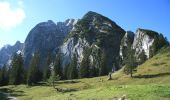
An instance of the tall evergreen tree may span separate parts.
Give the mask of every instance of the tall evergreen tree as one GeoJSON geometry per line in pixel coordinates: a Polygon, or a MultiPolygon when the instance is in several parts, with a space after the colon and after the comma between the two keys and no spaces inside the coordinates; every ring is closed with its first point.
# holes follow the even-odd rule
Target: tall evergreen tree
{"type": "Polygon", "coordinates": [[[63,74],[64,78],[64,79],[68,79],[69,75],[69,69],[68,71],[70,64],[66,64],[64,68],[63,74]]]}
{"type": "Polygon", "coordinates": [[[96,52],[95,60],[93,60],[93,64],[95,65],[96,69],[96,75],[99,76],[99,72],[101,64],[101,50],[99,48],[96,52]]]}
{"type": "Polygon", "coordinates": [[[150,48],[150,53],[149,57],[151,58],[152,57],[156,54],[157,54],[157,53],[160,49],[161,48],[165,46],[169,46],[169,43],[166,37],[165,37],[161,34],[157,35],[159,36],[154,36],[154,42],[152,46],[150,48]]]}
{"type": "Polygon", "coordinates": [[[50,77],[50,67],[49,67],[52,61],[51,60],[51,54],[49,52],[45,63],[43,75],[44,82],[45,81],[50,77]]]}
{"type": "Polygon", "coordinates": [[[53,68],[55,75],[59,75],[61,78],[62,79],[63,79],[63,75],[62,62],[61,54],[58,54],[55,60],[54,65],[54,70],[53,68]]]}
{"type": "Polygon", "coordinates": [[[160,34],[158,38],[158,49],[163,47],[164,46],[168,46],[169,44],[169,43],[166,37],[163,36],[163,34],[160,34]]]}
{"type": "Polygon", "coordinates": [[[68,69],[67,73],[68,79],[77,79],[78,78],[78,74],[77,63],[77,58],[75,54],[74,54],[68,69]]]}
{"type": "Polygon", "coordinates": [[[89,70],[89,77],[96,77],[98,75],[97,72],[97,68],[93,65],[92,65],[89,70]]]}
{"type": "Polygon", "coordinates": [[[39,68],[39,56],[40,56],[38,52],[36,52],[32,58],[30,63],[27,77],[27,84],[30,85],[36,84],[37,82],[41,81],[41,76],[42,78],[41,73],[41,72],[39,68]]]}
{"type": "Polygon", "coordinates": [[[50,76],[48,80],[48,82],[49,82],[51,86],[53,86],[54,89],[55,87],[55,81],[61,80],[60,79],[61,77],[57,74],[55,68],[54,70],[55,66],[52,64],[54,63],[50,64],[51,71],[50,76]]]}
{"type": "Polygon", "coordinates": [[[129,49],[128,59],[126,61],[126,68],[129,75],[130,72],[130,77],[133,77],[133,72],[137,65],[136,63],[136,59],[134,53],[135,55],[135,50],[131,49],[129,49]]]}
{"type": "Polygon", "coordinates": [[[147,59],[147,55],[146,57],[145,52],[143,49],[139,56],[139,64],[143,64],[147,59]]]}
{"type": "Polygon", "coordinates": [[[106,55],[104,51],[101,53],[101,62],[99,68],[100,66],[99,71],[99,76],[106,75],[108,74],[107,65],[106,55]]]}
{"type": "Polygon", "coordinates": [[[90,76],[90,62],[89,55],[88,51],[85,51],[83,55],[84,55],[84,56],[80,65],[80,77],[82,78],[86,78],[90,76]]]}
{"type": "Polygon", "coordinates": [[[3,65],[2,69],[0,69],[0,85],[7,85],[9,80],[8,71],[6,65],[4,63],[4,67],[3,65]]]}
{"type": "Polygon", "coordinates": [[[23,64],[23,59],[21,53],[19,54],[14,54],[14,56],[12,60],[11,66],[12,68],[11,67],[10,78],[9,82],[10,80],[10,84],[12,84],[16,85],[20,84],[24,82],[24,73],[23,75],[24,71],[23,64]]]}

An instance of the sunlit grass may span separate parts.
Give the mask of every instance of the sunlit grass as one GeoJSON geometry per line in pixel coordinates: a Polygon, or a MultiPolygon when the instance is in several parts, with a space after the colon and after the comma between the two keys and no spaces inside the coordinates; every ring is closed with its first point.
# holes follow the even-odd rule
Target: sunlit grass
{"type": "Polygon", "coordinates": [[[58,88],[62,90],[60,92],[46,84],[42,86],[37,86],[29,87],[25,85],[13,86],[8,86],[0,87],[0,91],[1,90],[5,88],[10,91],[12,92],[10,93],[19,99],[17,100],[69,100],[67,99],[76,100],[109,100],[118,99],[122,96],[125,95],[127,99],[134,100],[169,100],[170,98],[170,52],[166,52],[166,53],[156,55],[156,56],[150,59],[143,64],[137,68],[137,72],[133,74],[135,78],[130,78],[130,75],[127,75],[123,73],[123,68],[117,72],[113,74],[112,75],[113,80],[108,81],[107,76],[91,78],[88,78],[73,80],[62,81],[56,82],[56,88],[58,88]]]}

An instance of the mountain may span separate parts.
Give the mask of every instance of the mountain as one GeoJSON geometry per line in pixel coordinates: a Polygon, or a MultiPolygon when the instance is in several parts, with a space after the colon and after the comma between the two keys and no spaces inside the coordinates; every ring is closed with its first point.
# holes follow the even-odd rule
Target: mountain
{"type": "Polygon", "coordinates": [[[21,52],[24,44],[19,41],[17,41],[13,46],[9,45],[7,45],[1,48],[0,53],[0,66],[1,68],[4,64],[9,63],[10,63],[10,60],[13,54],[17,52],[21,52]]]}
{"type": "Polygon", "coordinates": [[[47,22],[42,22],[36,25],[29,33],[24,43],[17,42],[14,46],[6,46],[0,50],[0,62],[1,66],[9,61],[13,53],[18,51],[18,50],[22,51],[24,59],[24,64],[26,68],[27,68],[33,55],[37,52],[40,54],[40,64],[42,68],[46,60],[49,53],[51,54],[54,60],[57,54],[62,54],[62,66],[64,67],[71,62],[74,54],[77,59],[77,68],[79,68],[82,61],[85,55],[88,55],[90,60],[90,65],[98,69],[102,60],[102,56],[105,56],[105,66],[110,72],[111,69],[118,70],[123,66],[127,56],[128,52],[128,48],[134,49],[135,53],[134,53],[137,60],[140,59],[140,55],[143,53],[149,58],[153,57],[163,46],[167,46],[170,44],[165,37],[161,34],[157,32],[151,30],[138,28],[136,32],[129,31],[125,32],[121,27],[114,22],[108,18],[102,15],[95,12],[90,11],[85,14],[82,18],[78,20],[72,19],[68,19],[64,22],[59,22],[55,23],[49,19],[47,22]]]}
{"type": "Polygon", "coordinates": [[[24,56],[24,63],[27,68],[29,64],[33,54],[36,52],[38,52],[40,55],[40,59],[41,65],[43,65],[45,61],[48,54],[48,53],[52,53],[53,55],[57,52],[60,45],[62,44],[63,40],[68,33],[72,30],[73,27],[76,22],[77,21],[73,19],[69,19],[64,22],[58,22],[56,25],[53,21],[49,20],[50,21],[40,23],[35,26],[29,33],[25,41],[23,52],[24,56]]]}
{"type": "Polygon", "coordinates": [[[127,31],[121,41],[120,50],[120,54],[122,66],[123,66],[125,61],[126,61],[127,57],[129,51],[128,50],[129,48],[134,50],[135,51],[134,54],[136,58],[137,62],[138,61],[142,58],[140,58],[141,54],[147,55],[146,56],[148,59],[154,56],[161,48],[165,46],[169,46],[169,43],[165,37],[161,34],[157,32],[151,30],[138,28],[136,31],[136,33],[130,32],[132,31],[127,31]]]}
{"type": "Polygon", "coordinates": [[[131,48],[135,49],[135,53],[137,57],[138,59],[138,57],[142,51],[144,51],[146,56],[148,57],[146,58],[149,58],[155,55],[158,50],[162,48],[164,46],[168,46],[169,44],[169,43],[165,37],[161,34],[157,32],[151,30],[145,29],[139,29],[141,28],[137,29],[135,39],[134,37],[133,47],[131,48]]]}
{"type": "Polygon", "coordinates": [[[78,61],[77,60],[78,66],[77,66],[78,68],[84,56],[86,50],[89,49],[90,49],[90,62],[93,63],[93,66],[97,67],[100,62],[99,58],[101,57],[100,53],[105,53],[107,61],[107,67],[110,71],[112,69],[113,63],[116,64],[118,64],[119,52],[120,42],[125,32],[121,27],[117,25],[117,24],[106,17],[97,13],[91,11],[89,12],[83,16],[83,18],[78,21],[75,25],[72,31],[68,35],[65,40],[63,44],[60,49],[60,53],[64,54],[63,55],[63,66],[64,66],[70,62],[74,54],[77,57],[78,61]]]}

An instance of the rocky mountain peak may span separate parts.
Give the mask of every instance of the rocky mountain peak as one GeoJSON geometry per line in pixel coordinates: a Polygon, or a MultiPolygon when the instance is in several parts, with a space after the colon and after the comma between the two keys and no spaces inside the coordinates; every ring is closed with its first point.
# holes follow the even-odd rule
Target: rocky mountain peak
{"type": "Polygon", "coordinates": [[[133,49],[135,49],[136,53],[136,55],[139,55],[144,49],[146,56],[147,54],[148,59],[150,56],[150,48],[153,44],[155,40],[154,36],[155,37],[158,37],[159,34],[156,32],[151,30],[138,28],[136,32],[136,34],[133,45],[133,49]]]}
{"type": "Polygon", "coordinates": [[[10,59],[11,59],[13,54],[19,52],[17,51],[22,51],[23,47],[23,43],[22,43],[19,41],[17,41],[14,45],[10,46],[12,45],[5,45],[5,46],[1,48],[0,53],[0,67],[4,65],[2,64],[7,64],[10,59]]]}
{"type": "MultiPolygon", "coordinates": [[[[25,67],[28,67],[33,54],[38,51],[40,55],[40,59],[41,67],[43,67],[49,52],[54,56],[59,53],[63,54],[62,57],[63,57],[62,61],[63,67],[71,62],[73,55],[77,56],[77,68],[80,65],[84,57],[86,49],[89,49],[90,63],[95,67],[99,66],[100,62],[101,62],[100,57],[101,59],[102,54],[107,57],[106,60],[106,66],[110,71],[114,66],[117,71],[121,66],[121,61],[123,61],[126,57],[128,53],[128,47],[134,49],[135,51],[136,58],[144,51],[148,58],[149,58],[152,52],[156,52],[165,44],[169,44],[163,36],[163,35],[151,30],[138,28],[136,32],[128,31],[126,32],[112,20],[102,15],[95,12],[89,11],[82,18],[78,20],[72,19],[68,19],[63,22],[58,22],[56,23],[51,20],[37,24],[29,33],[23,45],[18,40],[14,46],[7,45],[9,46],[3,47],[0,51],[0,65],[6,63],[10,58],[13,53],[17,52],[23,54],[25,67]],[[163,42],[156,42],[161,41],[163,42]]],[[[152,57],[155,54],[153,53],[152,57]]]]}
{"type": "Polygon", "coordinates": [[[100,50],[106,52],[106,54],[108,58],[107,62],[108,66],[110,65],[109,70],[112,66],[113,62],[116,62],[116,59],[119,55],[119,49],[121,37],[121,35],[125,33],[125,31],[115,23],[108,18],[104,16],[94,12],[90,11],[83,16],[82,19],[78,20],[74,27],[74,30],[72,30],[64,43],[61,47],[60,51],[63,53],[63,63],[66,64],[70,62],[74,54],[76,55],[78,59],[78,63],[82,63],[81,62],[84,56],[83,54],[84,50],[88,48],[92,50],[95,53],[91,54],[91,61],[97,60],[96,59],[96,55],[98,56],[95,51],[99,49],[100,50]]]}
{"type": "Polygon", "coordinates": [[[138,28],[136,32],[138,36],[139,35],[143,35],[141,34],[146,35],[147,35],[151,38],[155,38],[154,37],[159,35],[159,33],[148,29],[144,29],[138,28]]]}
{"type": "Polygon", "coordinates": [[[24,63],[27,68],[29,64],[33,54],[38,51],[40,54],[40,61],[42,66],[45,61],[48,53],[51,52],[54,56],[58,51],[58,49],[63,42],[63,40],[68,33],[72,30],[74,21],[72,18],[72,20],[68,20],[65,22],[57,22],[57,24],[56,24],[51,20],[46,21],[48,22],[42,22],[36,25],[29,33],[25,41],[24,50],[24,63]]]}
{"type": "Polygon", "coordinates": [[[36,27],[43,28],[47,28],[51,27],[52,28],[56,27],[56,24],[51,20],[46,21],[48,22],[42,22],[36,25],[36,27]]]}
{"type": "Polygon", "coordinates": [[[73,19],[68,19],[64,22],[66,26],[74,26],[76,24],[77,20],[73,19]]]}

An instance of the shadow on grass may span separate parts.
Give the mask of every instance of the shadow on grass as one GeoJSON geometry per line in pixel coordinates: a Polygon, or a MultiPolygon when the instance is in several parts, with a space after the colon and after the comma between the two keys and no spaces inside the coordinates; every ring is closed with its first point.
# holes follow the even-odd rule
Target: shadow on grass
{"type": "Polygon", "coordinates": [[[79,83],[81,81],[73,80],[64,80],[66,81],[61,81],[55,82],[58,84],[70,84],[79,83]]]}
{"type": "Polygon", "coordinates": [[[168,73],[162,73],[149,75],[143,75],[133,76],[133,78],[154,78],[164,76],[170,75],[170,73],[166,72],[168,73]]]}
{"type": "Polygon", "coordinates": [[[35,86],[48,86],[47,82],[39,82],[35,84],[32,85],[35,86]]]}
{"type": "Polygon", "coordinates": [[[11,88],[12,89],[6,88],[1,88],[0,91],[1,93],[7,96],[10,96],[8,95],[16,97],[21,96],[25,96],[24,91],[20,91],[14,90],[11,88]]]}
{"type": "MultiPolygon", "coordinates": [[[[63,84],[70,84],[79,83],[81,81],[75,80],[62,80],[60,81],[56,81],[55,83],[56,85],[63,84]]],[[[47,82],[42,82],[44,81],[40,82],[39,82],[35,84],[30,85],[32,86],[50,86],[51,88],[51,85],[47,82]]]]}
{"type": "Polygon", "coordinates": [[[78,90],[74,89],[64,88],[57,88],[59,87],[55,88],[57,91],[58,92],[65,93],[70,92],[74,92],[78,90]]]}
{"type": "Polygon", "coordinates": [[[170,98],[170,94],[166,94],[161,97],[170,98]]]}

